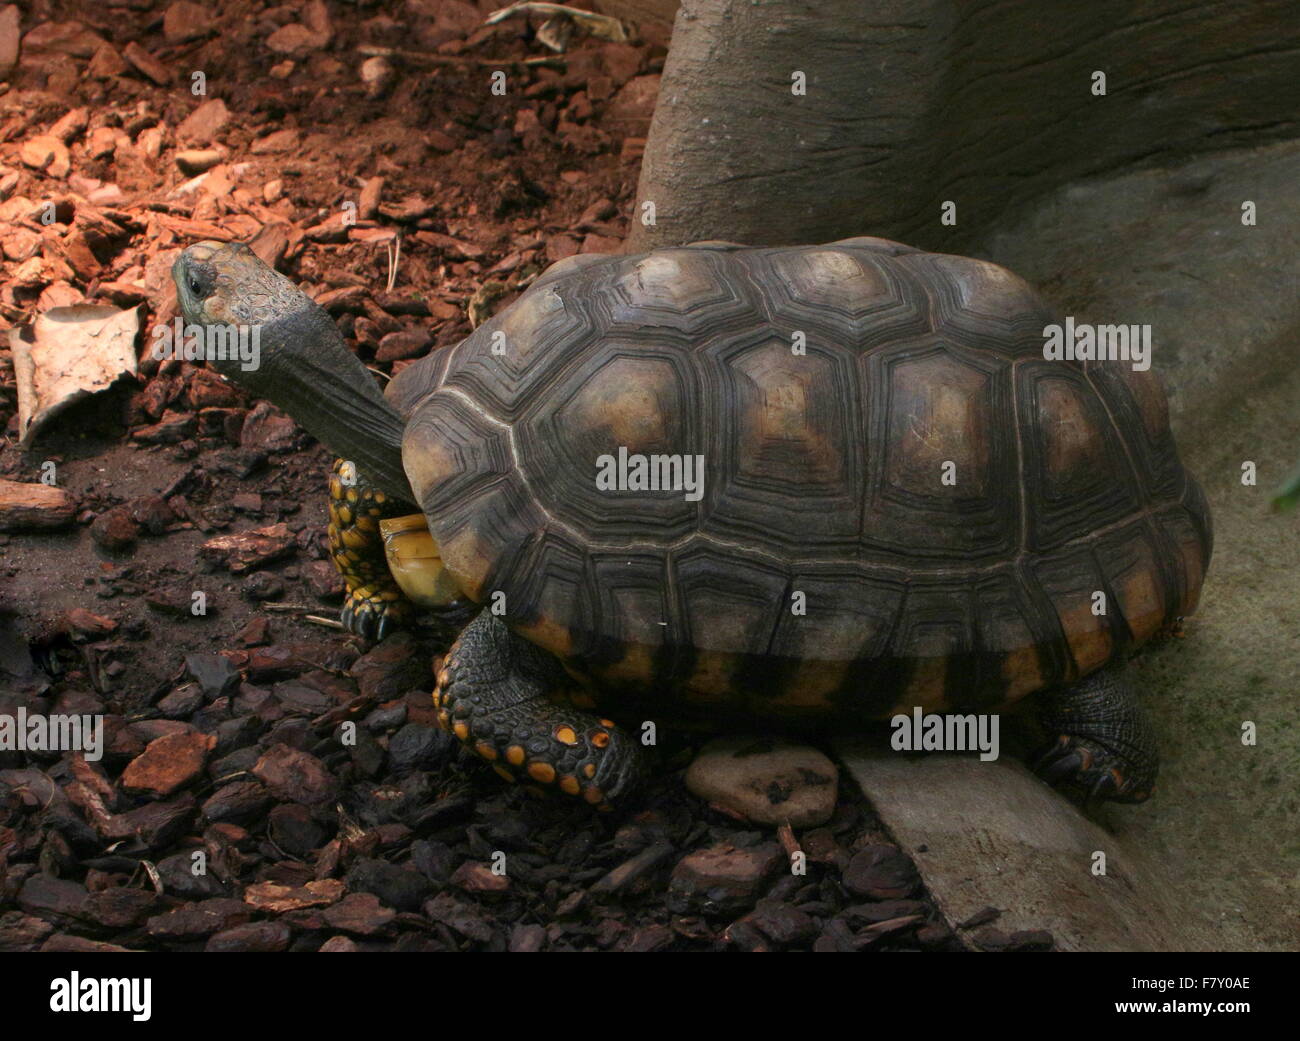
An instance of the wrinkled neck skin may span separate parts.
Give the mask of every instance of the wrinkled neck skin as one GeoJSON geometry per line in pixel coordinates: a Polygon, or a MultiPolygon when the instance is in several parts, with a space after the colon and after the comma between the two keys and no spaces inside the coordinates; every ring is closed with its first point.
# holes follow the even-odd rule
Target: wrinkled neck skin
{"type": "Polygon", "coordinates": [[[401,450],[404,422],[378,388],[370,371],[346,348],[341,334],[327,313],[303,295],[304,306],[260,327],[262,364],[258,371],[241,374],[244,385],[294,418],[308,432],[342,458],[352,461],[360,473],[394,499],[413,501],[414,497],[402,465],[401,450]]]}

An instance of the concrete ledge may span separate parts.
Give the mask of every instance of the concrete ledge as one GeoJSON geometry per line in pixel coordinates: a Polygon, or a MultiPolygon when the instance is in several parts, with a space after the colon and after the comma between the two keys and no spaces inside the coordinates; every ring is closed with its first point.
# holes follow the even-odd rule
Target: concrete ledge
{"type": "Polygon", "coordinates": [[[1207,927],[1172,902],[1164,874],[1142,854],[1086,817],[1072,804],[1036,779],[1020,762],[1008,759],[983,764],[974,756],[936,755],[909,757],[846,740],[836,750],[899,844],[913,859],[940,908],[955,926],[991,905],[1003,912],[994,925],[1001,931],[1049,929],[1061,951],[1163,951],[1216,949],[1207,927]],[[1105,876],[1092,874],[1096,851],[1105,853],[1105,876]]]}

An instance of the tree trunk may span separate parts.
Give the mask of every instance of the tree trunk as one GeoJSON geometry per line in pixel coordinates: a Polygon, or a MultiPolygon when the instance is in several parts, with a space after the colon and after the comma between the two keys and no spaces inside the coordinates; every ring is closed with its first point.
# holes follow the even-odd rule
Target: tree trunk
{"type": "Polygon", "coordinates": [[[1286,0],[1188,6],[1185,0],[1042,0],[1021,4],[975,0],[822,0],[682,0],[643,164],[628,249],[634,251],[704,239],[728,239],[753,244],[790,244],[869,234],[902,239],[924,248],[958,251],[986,231],[1006,208],[1074,179],[1143,163],[1297,136],[1300,105],[1300,21],[1286,0]],[[956,225],[940,223],[944,203],[955,204],[956,225]],[[1105,95],[1094,93],[1097,71],[1106,74],[1105,95]],[[644,224],[647,203],[654,203],[654,224],[644,224]],[[806,94],[795,93],[800,73],[806,81],[806,94]]]}

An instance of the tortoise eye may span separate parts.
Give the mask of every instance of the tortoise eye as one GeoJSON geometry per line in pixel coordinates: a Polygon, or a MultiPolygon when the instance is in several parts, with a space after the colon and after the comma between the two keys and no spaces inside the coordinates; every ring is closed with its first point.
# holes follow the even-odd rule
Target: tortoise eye
{"type": "Polygon", "coordinates": [[[202,287],[200,283],[197,279],[190,279],[190,291],[197,296],[202,294],[202,287]]]}

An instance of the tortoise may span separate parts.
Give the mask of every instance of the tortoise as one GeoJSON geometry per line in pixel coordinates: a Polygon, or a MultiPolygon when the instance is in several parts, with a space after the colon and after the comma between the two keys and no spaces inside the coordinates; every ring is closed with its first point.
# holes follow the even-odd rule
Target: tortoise
{"type": "Polygon", "coordinates": [[[262,354],[255,368],[215,359],[223,375],[281,407],[340,457],[330,479],[330,547],[349,591],[342,620],[357,635],[380,639],[420,611],[449,612],[467,602],[477,612],[446,655],[433,692],[439,723],[508,779],[553,788],[608,809],[646,775],[643,723],[699,728],[757,724],[782,730],[844,729],[910,712],[993,713],[1034,694],[1051,743],[1036,766],[1044,779],[1092,798],[1139,802],[1151,794],[1158,768],[1154,732],[1121,668],[1128,655],[1194,610],[1212,549],[1211,516],[1199,486],[1180,464],[1158,378],[1131,365],[1045,359],[1044,338],[1053,313],[1027,283],[998,265],[863,236],[816,247],[755,248],[710,241],[638,255],[578,255],[551,266],[514,302],[462,340],[403,368],[383,393],[322,308],[242,244],[196,243],[173,266],[180,310],[189,324],[257,326],[262,354]]]}

